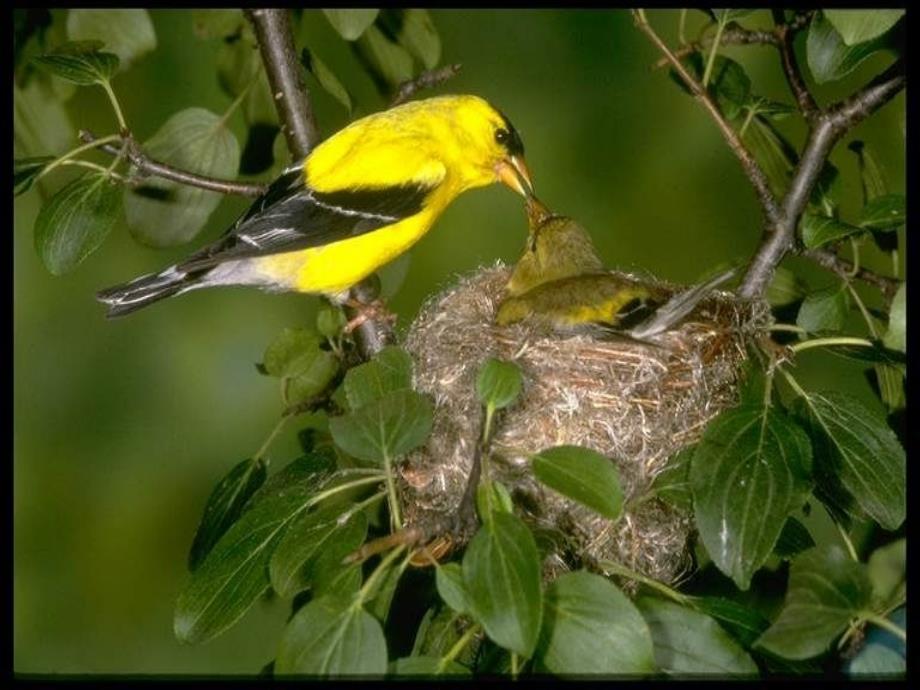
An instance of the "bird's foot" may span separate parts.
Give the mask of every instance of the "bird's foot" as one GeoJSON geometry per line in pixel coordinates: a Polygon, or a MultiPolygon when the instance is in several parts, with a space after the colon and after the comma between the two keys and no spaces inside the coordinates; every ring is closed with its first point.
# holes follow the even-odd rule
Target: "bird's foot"
{"type": "Polygon", "coordinates": [[[343,332],[349,334],[369,320],[381,321],[386,323],[392,327],[396,321],[396,315],[388,310],[382,299],[376,299],[370,302],[362,302],[353,298],[349,298],[343,303],[357,313],[344,325],[343,332]]]}

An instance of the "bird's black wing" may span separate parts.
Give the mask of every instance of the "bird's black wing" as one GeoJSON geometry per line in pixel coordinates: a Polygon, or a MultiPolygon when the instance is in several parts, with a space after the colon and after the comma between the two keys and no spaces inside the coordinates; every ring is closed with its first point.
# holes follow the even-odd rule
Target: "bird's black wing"
{"type": "Polygon", "coordinates": [[[225,261],[310,248],[361,235],[398,222],[420,212],[434,187],[418,184],[380,188],[363,188],[321,193],[305,185],[303,170],[298,168],[287,172],[273,182],[264,195],[257,199],[220,240],[202,249],[176,268],[181,271],[192,272],[210,268],[225,261]]]}

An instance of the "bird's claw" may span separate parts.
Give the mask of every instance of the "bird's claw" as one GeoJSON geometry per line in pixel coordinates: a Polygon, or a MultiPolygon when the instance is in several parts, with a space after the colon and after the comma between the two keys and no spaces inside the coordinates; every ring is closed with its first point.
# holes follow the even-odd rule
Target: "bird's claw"
{"type": "Polygon", "coordinates": [[[376,299],[370,302],[363,302],[353,299],[349,299],[344,304],[352,309],[357,313],[344,325],[343,332],[346,334],[350,334],[356,329],[369,320],[380,321],[385,323],[392,327],[396,321],[396,315],[388,310],[382,299],[376,299]]]}

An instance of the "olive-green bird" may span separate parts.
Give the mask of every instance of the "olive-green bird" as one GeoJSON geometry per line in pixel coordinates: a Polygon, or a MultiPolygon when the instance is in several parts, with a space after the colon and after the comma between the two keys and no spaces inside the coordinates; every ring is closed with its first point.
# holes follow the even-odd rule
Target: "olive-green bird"
{"type": "Polygon", "coordinates": [[[724,272],[701,284],[675,294],[670,290],[623,275],[606,271],[587,231],[571,218],[553,213],[531,195],[527,204],[530,233],[525,251],[517,263],[507,286],[508,295],[500,306],[495,320],[500,326],[527,320],[564,331],[613,331],[631,338],[641,340],[668,330],[689,314],[699,302],[716,287],[732,277],[734,269],[724,272]]]}

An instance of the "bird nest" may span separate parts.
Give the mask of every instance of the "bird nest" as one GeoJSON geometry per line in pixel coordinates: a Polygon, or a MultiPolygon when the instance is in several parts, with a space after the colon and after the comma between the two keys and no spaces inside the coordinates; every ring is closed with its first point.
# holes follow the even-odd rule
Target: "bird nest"
{"type": "MultiPolygon", "coordinates": [[[[523,373],[523,390],[518,401],[499,416],[489,455],[493,476],[508,487],[523,518],[535,529],[544,552],[544,574],[547,580],[572,567],[611,559],[656,580],[673,583],[689,565],[687,542],[691,529],[690,516],[655,498],[639,501],[676,452],[696,442],[713,416],[736,404],[748,338],[763,331],[770,317],[766,304],[738,300],[728,292],[717,292],[701,302],[680,327],[656,337],[658,347],[624,339],[601,339],[587,335],[558,335],[522,323],[499,328],[493,320],[511,270],[501,264],[475,272],[428,301],[408,331],[405,346],[415,360],[415,387],[433,396],[436,406],[433,431],[426,445],[409,455],[400,468],[400,496],[407,522],[417,524],[449,515],[457,508],[468,477],[480,429],[480,404],[475,393],[475,379],[482,362],[491,355],[518,363],[523,373]],[[530,473],[530,455],[556,445],[583,445],[609,457],[617,464],[627,510],[615,523],[541,485],[530,473]]],[[[661,284],[673,292],[679,287],[661,284]]]]}

